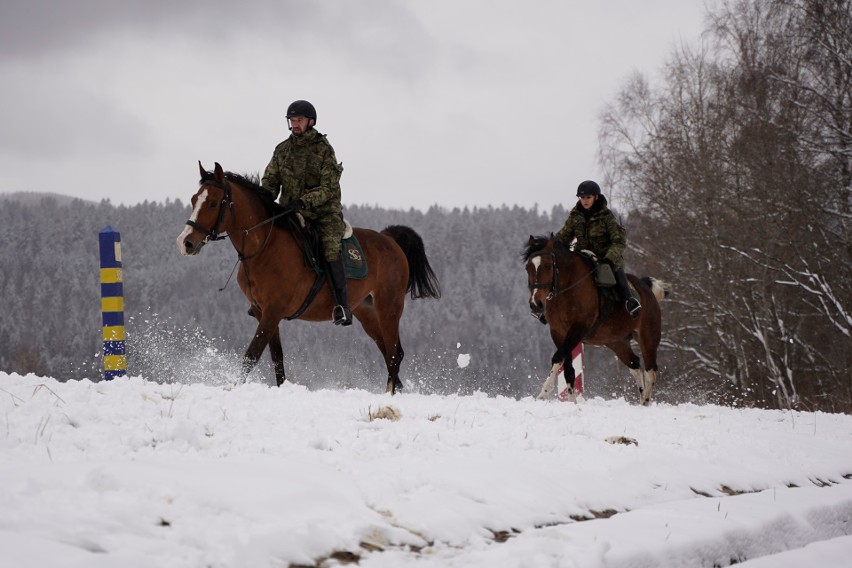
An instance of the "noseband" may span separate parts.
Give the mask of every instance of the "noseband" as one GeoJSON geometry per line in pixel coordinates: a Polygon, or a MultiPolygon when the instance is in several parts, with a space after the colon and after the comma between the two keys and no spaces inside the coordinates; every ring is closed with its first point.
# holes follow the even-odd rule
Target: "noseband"
{"type": "Polygon", "coordinates": [[[219,213],[217,221],[213,228],[208,230],[203,227],[191,219],[186,221],[186,225],[188,225],[194,229],[204,234],[204,243],[226,239],[227,235],[220,233],[220,228],[224,220],[226,210],[233,210],[233,202],[229,183],[221,183],[216,180],[210,179],[208,180],[202,180],[202,185],[210,185],[224,190],[224,196],[219,207],[219,213]]]}

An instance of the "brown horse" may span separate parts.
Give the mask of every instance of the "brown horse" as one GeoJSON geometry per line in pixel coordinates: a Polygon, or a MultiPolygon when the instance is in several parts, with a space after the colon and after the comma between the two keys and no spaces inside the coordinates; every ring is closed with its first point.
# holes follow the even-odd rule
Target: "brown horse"
{"type": "MultiPolygon", "coordinates": [[[[279,324],[282,319],[300,319],[315,322],[331,320],[334,302],[329,286],[305,260],[304,239],[295,213],[276,205],[270,192],[241,176],[227,172],[216,162],[214,172],[207,172],[199,162],[201,177],[199,189],[191,199],[192,214],[176,241],[180,252],[184,256],[197,255],[208,241],[223,239],[225,232],[238,253],[241,267],[238,274],[238,283],[251,305],[250,312],[258,321],[257,330],[244,356],[242,365],[243,379],[248,376],[268,344],[278,387],[285,381],[285,374],[279,324]],[[312,301],[308,300],[315,283],[322,284],[312,301]],[[289,222],[290,228],[279,226],[281,221],[289,222]]],[[[347,281],[348,295],[353,314],[381,351],[388,373],[386,391],[392,394],[404,387],[398,376],[404,355],[399,336],[399,324],[406,294],[410,292],[412,298],[440,298],[439,285],[426,256],[422,240],[410,227],[392,226],[381,232],[358,228],[353,229],[366,257],[368,273],[364,279],[347,281]]]]}
{"type": "Polygon", "coordinates": [[[613,351],[621,362],[628,367],[638,386],[641,404],[646,405],[650,402],[657,372],[657,351],[661,336],[661,312],[659,303],[670,291],[669,284],[653,278],[639,278],[633,275],[627,275],[630,282],[639,294],[642,308],[637,319],[633,320],[626,311],[622,302],[616,302],[603,296],[595,283],[593,263],[588,257],[559,244],[552,236],[530,236],[523,253],[531,296],[529,302],[533,315],[549,326],[552,339],[557,348],[551,360],[551,371],[537,398],[546,398],[553,390],[556,377],[563,363],[570,398],[575,399],[573,391],[574,371],[570,356],[575,346],[582,342],[594,345],[604,345],[613,351]],[[631,338],[637,339],[644,363],[644,370],[631,346],[631,338]]]}

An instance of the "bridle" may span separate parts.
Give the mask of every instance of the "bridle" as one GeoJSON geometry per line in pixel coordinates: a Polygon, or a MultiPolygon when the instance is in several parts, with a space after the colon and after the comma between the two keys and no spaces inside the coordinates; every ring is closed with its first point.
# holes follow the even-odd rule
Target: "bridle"
{"type": "Polygon", "coordinates": [[[540,289],[545,289],[549,291],[546,300],[550,301],[556,296],[577,286],[587,278],[594,274],[594,270],[591,270],[570,285],[557,290],[559,279],[559,272],[554,251],[545,252],[541,251],[530,256],[528,262],[536,257],[542,257],[546,255],[550,257],[552,268],[552,277],[549,283],[542,284],[537,282],[537,270],[536,273],[536,282],[528,285],[530,292],[540,289]]]}
{"type": "Polygon", "coordinates": [[[528,285],[530,292],[540,289],[545,289],[549,291],[548,295],[546,298],[549,302],[555,295],[555,290],[558,279],[558,267],[556,263],[554,254],[552,251],[548,253],[540,252],[533,255],[528,259],[528,262],[537,257],[541,257],[547,254],[550,258],[553,269],[550,283],[542,284],[538,282],[538,270],[536,270],[536,282],[528,285]]]}
{"type": "MultiPolygon", "coordinates": [[[[221,232],[220,228],[224,221],[226,211],[230,211],[232,219],[234,215],[234,203],[232,196],[230,181],[220,182],[214,179],[203,179],[201,185],[209,185],[223,190],[224,195],[219,205],[219,214],[215,224],[209,231],[193,220],[187,220],[185,224],[205,235],[203,240],[205,244],[211,241],[223,240],[231,235],[221,232]]],[[[245,229],[239,230],[245,237],[252,231],[264,225],[269,224],[269,231],[259,250],[250,256],[245,256],[242,250],[238,250],[239,261],[248,260],[257,256],[265,249],[271,237],[273,229],[272,223],[280,217],[292,213],[291,209],[286,210],[245,229]]]]}
{"type": "MultiPolygon", "coordinates": [[[[186,224],[204,235],[203,243],[222,240],[232,235],[219,231],[224,222],[226,211],[230,211],[233,220],[234,217],[234,202],[232,196],[231,186],[229,181],[220,182],[215,179],[201,179],[201,185],[210,185],[220,189],[225,193],[219,205],[219,210],[217,220],[214,226],[208,230],[191,219],[187,220],[186,224]]],[[[248,284],[250,293],[250,281],[248,277],[248,268],[245,261],[250,260],[260,255],[269,243],[273,233],[274,221],[278,218],[292,213],[291,208],[268,218],[248,228],[239,230],[245,237],[253,230],[269,223],[269,230],[263,242],[257,251],[249,256],[245,255],[242,247],[237,247],[238,258],[225,284],[219,291],[223,291],[230,281],[238,265],[242,264],[248,284]]]]}
{"type": "Polygon", "coordinates": [[[202,185],[211,185],[223,190],[224,196],[219,206],[219,212],[217,220],[214,226],[208,230],[203,227],[199,224],[191,219],[187,220],[186,224],[204,235],[203,241],[205,244],[211,241],[216,241],[225,239],[228,235],[219,231],[224,221],[226,210],[230,210],[233,217],[233,208],[234,204],[232,199],[230,183],[222,183],[214,179],[206,179],[202,181],[202,185]]]}

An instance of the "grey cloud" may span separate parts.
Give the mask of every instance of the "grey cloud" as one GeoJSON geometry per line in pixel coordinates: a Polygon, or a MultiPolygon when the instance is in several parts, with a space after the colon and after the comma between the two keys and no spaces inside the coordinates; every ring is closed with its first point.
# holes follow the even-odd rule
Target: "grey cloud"
{"type": "Polygon", "coordinates": [[[44,158],[78,156],[94,152],[110,154],[121,153],[145,153],[153,148],[153,135],[141,120],[120,110],[110,101],[100,96],[79,90],[64,90],[61,84],[34,81],[27,84],[20,83],[6,87],[4,97],[8,102],[0,106],[0,123],[4,124],[0,132],[0,154],[10,156],[40,156],[44,158]]]}
{"type": "MultiPolygon", "coordinates": [[[[58,0],[29,0],[22,2],[4,0],[3,16],[0,20],[0,60],[15,61],[34,59],[91,45],[104,35],[120,33],[139,38],[139,42],[155,50],[157,38],[174,35],[197,43],[234,42],[253,36],[271,38],[291,55],[286,59],[309,62],[324,54],[342,61],[350,66],[398,81],[415,82],[424,78],[435,67],[439,51],[437,43],[407,3],[390,0],[365,0],[356,2],[325,0],[307,2],[296,0],[199,0],[128,2],[112,0],[80,0],[73,2],[58,0]]],[[[469,52],[451,60],[460,61],[476,56],[469,52]]]]}
{"type": "Polygon", "coordinates": [[[209,36],[211,41],[228,37],[233,33],[262,27],[270,22],[277,21],[286,22],[297,16],[309,21],[317,15],[314,3],[290,0],[181,0],[176,2],[172,0],[125,1],[119,0],[29,0],[23,1],[3,0],[2,15],[0,19],[0,55],[7,57],[29,57],[86,43],[94,36],[107,31],[161,30],[171,32],[178,31],[191,36],[209,36]]]}

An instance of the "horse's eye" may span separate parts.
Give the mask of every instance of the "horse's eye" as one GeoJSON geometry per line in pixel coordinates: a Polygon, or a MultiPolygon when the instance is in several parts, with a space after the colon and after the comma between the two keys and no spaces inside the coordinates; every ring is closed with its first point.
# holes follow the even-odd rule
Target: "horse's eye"
{"type": "Polygon", "coordinates": [[[216,202],[211,201],[209,205],[211,209],[216,207],[216,202]]]}

